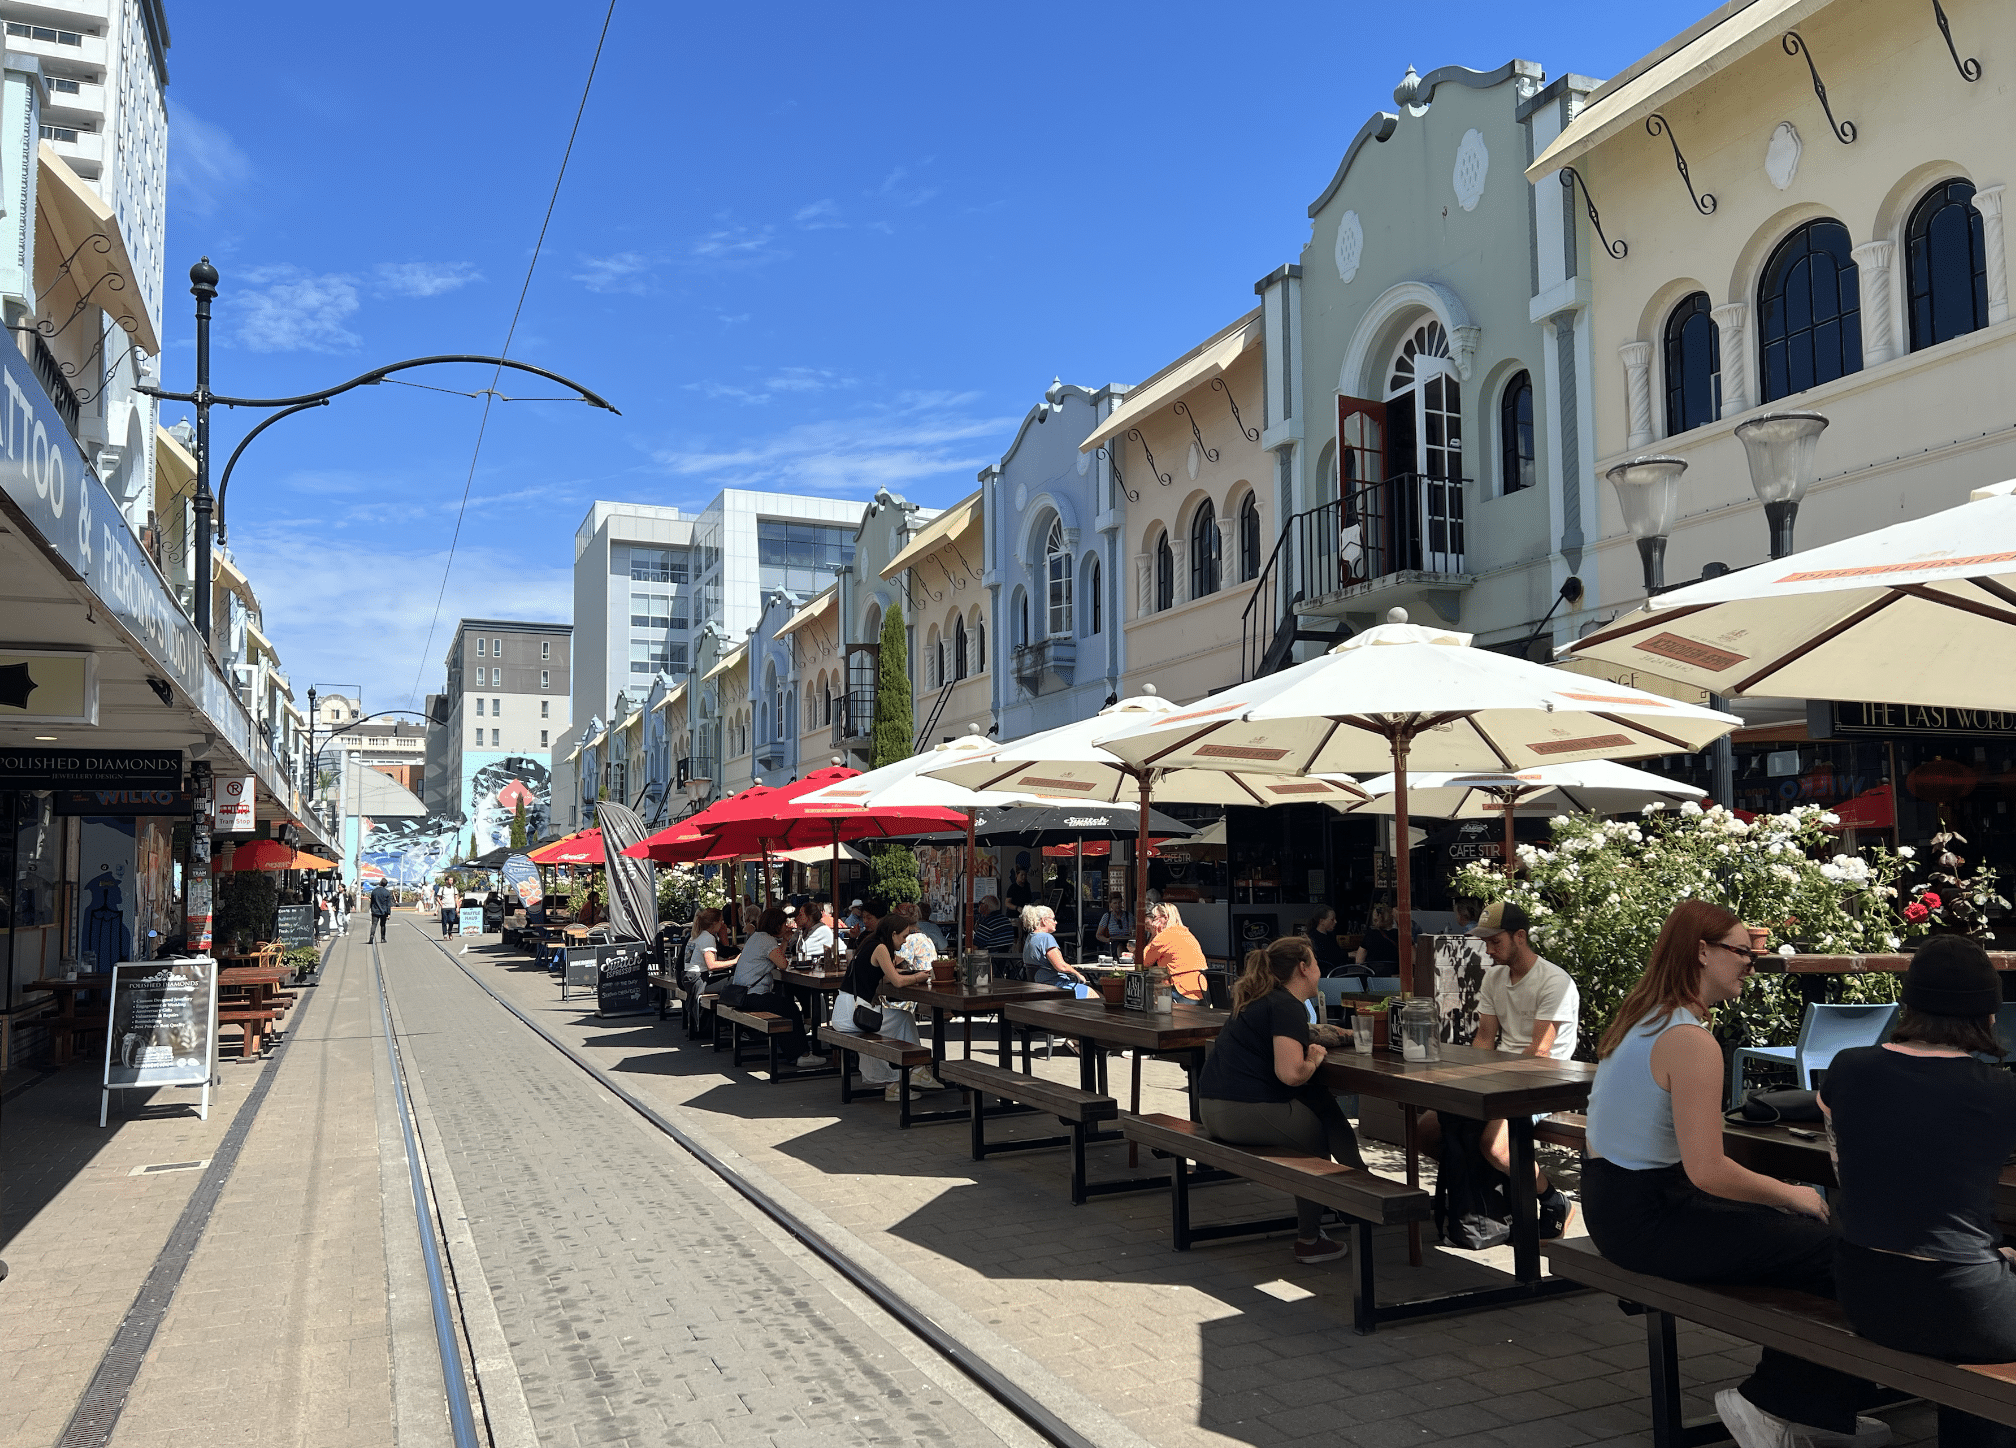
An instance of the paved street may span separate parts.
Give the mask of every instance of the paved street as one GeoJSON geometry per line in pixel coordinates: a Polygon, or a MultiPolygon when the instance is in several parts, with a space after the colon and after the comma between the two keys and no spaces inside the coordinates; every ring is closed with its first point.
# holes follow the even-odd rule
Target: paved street
{"type": "MultiPolygon", "coordinates": [[[[1354,1335],[1345,1266],[1296,1268],[1282,1238],[1169,1253],[1160,1192],[1070,1207],[1057,1152],[969,1162],[958,1125],[898,1130],[879,1098],[840,1114],[831,1078],[771,1087],[651,1016],[603,1023],[527,961],[482,939],[439,944],[403,913],[382,952],[451,1272],[481,1433],[491,1444],[1038,1443],[1037,1436],[484,992],[469,972],[588,1056],[1099,1445],[1348,1443],[1369,1448],[1428,1442],[1513,1448],[1647,1442],[1641,1328],[1593,1294],[1354,1335]]],[[[450,1440],[368,949],[359,933],[335,944],[320,984],[305,990],[264,1105],[137,1377],[113,1442],[446,1443],[450,1440]]],[[[9,1104],[7,1443],[54,1443],[199,1172],[127,1176],[141,1160],[195,1159],[212,1147],[261,1066],[231,1062],[209,1123],[155,1102],[82,1150],[77,1114],[97,1099],[82,1067],[33,1083],[9,1104]],[[118,1224],[116,1231],[78,1234],[77,1220],[118,1224]]],[[[1745,1369],[1749,1351],[1683,1326],[1692,1411],[1745,1369]]],[[[1478,1279],[1481,1265],[1438,1253],[1411,1275],[1398,1230],[1380,1243],[1387,1292],[1478,1279]]],[[[1234,1184],[1199,1194],[1199,1219],[1271,1209],[1264,1194],[1234,1184]]],[[[1148,1062],[1149,1109],[1177,1105],[1175,1068],[1148,1062]]],[[[1928,1410],[1891,1413],[1902,1441],[1930,1440],[1928,1410]]],[[[1105,1147],[1095,1169],[1124,1172],[1124,1150],[1105,1147]]]]}

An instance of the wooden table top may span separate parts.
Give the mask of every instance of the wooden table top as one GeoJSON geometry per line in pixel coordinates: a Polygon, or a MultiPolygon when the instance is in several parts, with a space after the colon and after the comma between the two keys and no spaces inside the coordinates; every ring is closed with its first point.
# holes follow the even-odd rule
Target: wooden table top
{"type": "Polygon", "coordinates": [[[913,1002],[951,1013],[992,1011],[1014,1002],[1062,1002],[1071,998],[1061,988],[1022,981],[1000,980],[982,990],[968,991],[956,986],[923,985],[908,987],[884,987],[883,995],[888,998],[913,1002]]]}
{"type": "Polygon", "coordinates": [[[1173,1050],[1209,1044],[1232,1018],[1229,1012],[1178,1002],[1169,1015],[1157,1015],[1106,1005],[1103,1001],[1072,998],[1050,1002],[1009,1002],[1001,1007],[1011,1022],[1113,1047],[1128,1049],[1173,1050]]]}
{"type": "MultiPolygon", "coordinates": [[[[1792,1128],[1782,1124],[1728,1123],[1724,1131],[1724,1149],[1729,1158],[1750,1169],[1772,1177],[1830,1187],[1839,1185],[1822,1123],[1798,1123],[1796,1129],[1815,1133],[1812,1139],[1795,1136],[1792,1128]]],[[[2016,1165],[2004,1165],[1993,1196],[1995,1219],[2006,1227],[2016,1223],[2016,1165]]]]}
{"type": "Polygon", "coordinates": [[[69,992],[87,989],[105,989],[110,987],[112,979],[111,974],[80,974],[75,980],[53,979],[39,979],[28,983],[23,989],[69,992]]]}
{"type": "Polygon", "coordinates": [[[238,966],[221,968],[219,974],[220,983],[227,984],[268,983],[277,984],[289,978],[293,973],[290,968],[265,966],[238,966]]]}
{"type": "Polygon", "coordinates": [[[847,973],[846,969],[837,967],[832,969],[787,969],[781,973],[783,980],[788,984],[804,989],[839,991],[847,973]]]}
{"type": "MultiPolygon", "coordinates": [[[[1756,958],[1755,967],[1761,973],[1818,974],[1887,973],[1900,975],[1909,968],[1909,954],[1890,954],[1844,955],[1798,955],[1784,956],[1769,954],[1756,958]]],[[[1990,961],[1997,971],[2016,971],[2016,952],[1989,952],[1990,961]]]]}
{"type": "Polygon", "coordinates": [[[1317,1079],[1337,1093],[1366,1095],[1428,1109],[1445,1110],[1479,1120],[1579,1109],[1586,1104],[1597,1068],[1591,1063],[1529,1057],[1444,1043],[1440,1048],[1442,1059],[1435,1062],[1407,1062],[1396,1049],[1381,1048],[1364,1055],[1348,1048],[1330,1051],[1317,1079]]]}

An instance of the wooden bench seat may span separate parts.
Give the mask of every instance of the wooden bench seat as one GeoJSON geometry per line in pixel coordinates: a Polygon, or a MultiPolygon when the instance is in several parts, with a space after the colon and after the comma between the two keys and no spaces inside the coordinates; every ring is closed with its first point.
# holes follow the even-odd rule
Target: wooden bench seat
{"type": "Polygon", "coordinates": [[[35,1023],[44,1025],[50,1030],[53,1063],[59,1066],[68,1064],[73,1058],[80,1039],[103,1034],[109,1027],[109,1013],[87,1012],[73,1014],[57,1014],[41,1018],[35,1023]]]}
{"type": "Polygon", "coordinates": [[[276,1014],[273,1010],[245,1007],[220,1007],[217,1013],[218,1025],[239,1024],[243,1033],[241,1048],[241,1058],[250,1059],[264,1050],[264,1037],[276,1014]]]}
{"type": "Polygon", "coordinates": [[[1618,1297],[1622,1303],[1643,1309],[1647,1327],[1654,1448],[1690,1448],[1728,1438],[1718,1419],[1686,1424],[1681,1417],[1681,1391],[1674,1320],[1678,1318],[1874,1382],[1903,1394],[1951,1407],[2005,1425],[2016,1426],[2016,1363],[1963,1366],[1881,1346],[1854,1333],[1835,1301],[1788,1289],[1679,1283],[1628,1271],[1606,1260],[1587,1238],[1543,1242],[1542,1250],[1555,1274],[1618,1297]]]}
{"type": "MultiPolygon", "coordinates": [[[[1116,1120],[1120,1111],[1115,1099],[1033,1075],[968,1059],[940,1061],[936,1071],[941,1082],[958,1086],[968,1093],[972,1158],[980,1161],[992,1153],[1028,1150],[1068,1145],[1072,1151],[1071,1201],[1081,1206],[1090,1196],[1140,1188],[1138,1179],[1096,1184],[1087,1182],[1085,1147],[1097,1123],[1116,1120]],[[1057,1117],[1068,1129],[1067,1135],[989,1143],[985,1140],[985,1122],[990,1114],[984,1103],[988,1095],[1057,1117]]],[[[1159,1189],[1161,1182],[1149,1182],[1159,1189]]]]}
{"type": "MultiPolygon", "coordinates": [[[[766,1046],[768,1079],[773,1085],[784,1078],[778,1056],[779,1042],[790,1035],[794,1028],[789,1018],[769,1012],[751,1012],[721,1004],[716,1000],[711,1008],[715,1025],[713,1045],[716,1051],[722,1049],[724,1034],[732,1046],[732,1062],[737,1069],[743,1065],[745,1033],[758,1037],[766,1046]]],[[[808,1072],[799,1074],[824,1074],[808,1072]]]]}
{"type": "Polygon", "coordinates": [[[1534,1123],[1534,1141],[1548,1143],[1581,1153],[1586,1150],[1586,1115],[1581,1113],[1557,1113],[1534,1123]]]}
{"type": "Polygon", "coordinates": [[[964,1119],[965,1111],[914,1112],[911,1107],[912,1094],[911,1079],[913,1070],[930,1067],[933,1056],[929,1048],[893,1037],[843,1032],[829,1024],[817,1028],[817,1040],[836,1051],[842,1105],[850,1104],[854,1097],[853,1078],[861,1057],[870,1056],[896,1066],[899,1072],[899,1128],[907,1129],[913,1124],[964,1119]]]}
{"type": "Polygon", "coordinates": [[[1382,1309],[1376,1305],[1372,1227],[1427,1220],[1433,1213],[1430,1193],[1332,1160],[1285,1153],[1271,1154],[1213,1140],[1201,1124],[1165,1114],[1120,1114],[1121,1135],[1171,1160],[1172,1243],[1176,1251],[1187,1251],[1196,1242],[1295,1229],[1295,1216],[1197,1227],[1190,1222],[1189,1189],[1196,1177],[1184,1165],[1188,1160],[1297,1197],[1321,1203],[1349,1219],[1354,1227],[1354,1329],[1371,1334],[1379,1321],[1419,1316],[1436,1309],[1429,1303],[1403,1303],[1382,1309]]]}

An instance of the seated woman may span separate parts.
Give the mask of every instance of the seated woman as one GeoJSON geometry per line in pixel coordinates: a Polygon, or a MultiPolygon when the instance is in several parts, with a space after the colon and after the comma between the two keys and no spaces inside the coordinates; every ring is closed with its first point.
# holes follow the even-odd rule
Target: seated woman
{"type": "MultiPolygon", "coordinates": [[[[1581,1189],[1590,1237],[1606,1258],[1629,1270],[1683,1282],[1787,1287],[1832,1298],[1834,1241],[1824,1200],[1814,1191],[1750,1171],[1723,1154],[1724,1063],[1721,1048],[1706,1027],[1714,1005],[1737,998],[1754,967],[1748,932],[1732,912],[1704,900],[1687,900],[1670,912],[1649,965],[1602,1036],[1590,1102],[1581,1189]]],[[[1889,1429],[1876,1419],[1857,1419],[1853,1406],[1864,1385],[1844,1374],[1766,1347],[1756,1370],[1741,1386],[1716,1393],[1716,1412],[1741,1448],[1779,1448],[1806,1441],[1874,1448],[1889,1441],[1889,1429]]]]}
{"type": "MultiPolygon", "coordinates": [[[[851,1035],[865,1032],[856,1010],[881,1016],[875,1035],[921,1045],[916,1021],[912,1013],[885,1007],[880,997],[884,985],[909,986],[929,982],[931,970],[906,970],[901,951],[913,932],[913,920],[899,913],[890,913],[862,938],[841,989],[836,995],[830,1023],[837,1030],[851,1035]]],[[[863,1055],[858,1061],[863,1082],[885,1085],[885,1100],[900,1100],[900,1070],[893,1064],[863,1055]]],[[[931,1091],[944,1089],[928,1068],[911,1072],[912,1089],[931,1091]]]]}
{"type": "MultiPolygon", "coordinates": [[[[1234,1016],[1214,1042],[1199,1080],[1203,1124],[1213,1139],[1244,1146],[1289,1148],[1307,1155],[1330,1158],[1361,1169],[1365,1166],[1352,1128],[1332,1094],[1312,1080],[1328,1052],[1311,1041],[1307,1003],[1318,994],[1319,970],[1306,938],[1285,936],[1248,955],[1233,994],[1234,1016]]],[[[1326,1261],[1345,1254],[1348,1244],[1328,1238],[1321,1228],[1322,1204],[1298,1198],[1295,1259],[1304,1264],[1326,1261]]]]}
{"type": "Polygon", "coordinates": [[[723,925],[721,910],[709,907],[700,910],[696,913],[686,947],[685,974],[703,979],[715,973],[719,968],[717,957],[723,925]]]}
{"type": "Polygon", "coordinates": [[[789,965],[788,941],[794,928],[782,907],[771,906],[759,917],[756,930],[747,938],[735,964],[729,984],[743,988],[744,993],[736,1008],[744,1011],[774,1014],[789,1019],[792,1029],[785,1042],[785,1055],[794,1057],[799,1067],[809,1069],[825,1065],[824,1058],[809,1051],[803,1016],[796,998],[784,989],[781,974],[789,965]]]}
{"type": "MultiPolygon", "coordinates": [[[[1820,1093],[1838,1167],[1840,1239],[1834,1252],[1837,1296],[1856,1332],[1883,1345],[1960,1364],[2016,1361],[2016,1278],[1993,1216],[1993,1194],[2003,1165],[2016,1145],[2016,1076],[1974,1054],[2000,1060],[2005,1054],[1994,1029],[2002,991],[1986,951],[1972,939],[1932,937],[1915,952],[1903,984],[1902,1008],[1888,1043],[1835,1055],[1820,1093]]],[[[1942,1406],[1937,1413],[1940,1448],[2005,1448],[2016,1443],[2016,1430],[1942,1406]]]]}
{"type": "Polygon", "coordinates": [[[1085,978],[1079,969],[1065,960],[1056,937],[1057,917],[1049,906],[1030,905],[1023,908],[1021,916],[1022,927],[1028,933],[1023,945],[1023,960],[1030,980],[1045,985],[1070,985],[1083,983],[1085,978]]]}
{"type": "Polygon", "coordinates": [[[1367,974],[1376,976],[1395,975],[1399,973],[1399,948],[1395,912],[1392,906],[1382,902],[1372,908],[1369,924],[1360,947],[1354,953],[1354,963],[1368,968],[1367,974]]]}
{"type": "Polygon", "coordinates": [[[1131,944],[1135,931],[1134,913],[1127,909],[1124,899],[1117,891],[1109,896],[1106,909],[1096,928],[1095,937],[1101,945],[1111,948],[1115,955],[1131,944]]]}
{"type": "Polygon", "coordinates": [[[1148,910],[1147,921],[1150,937],[1140,953],[1139,960],[1143,967],[1160,965],[1169,971],[1172,989],[1178,996],[1193,1003],[1203,1001],[1206,995],[1205,956],[1193,932],[1183,925],[1179,909],[1174,904],[1157,903],[1148,910]]]}

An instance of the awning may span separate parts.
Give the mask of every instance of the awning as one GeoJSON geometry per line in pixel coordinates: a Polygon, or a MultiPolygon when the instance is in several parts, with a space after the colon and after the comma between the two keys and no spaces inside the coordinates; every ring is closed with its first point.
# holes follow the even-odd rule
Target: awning
{"type": "Polygon", "coordinates": [[[254,625],[248,620],[244,626],[249,641],[271,661],[278,663],[277,652],[269,639],[254,625]]]}
{"type": "Polygon", "coordinates": [[[837,598],[837,584],[829,586],[811,599],[776,630],[775,637],[781,638],[802,628],[833,611],[837,598]]]}
{"type": "Polygon", "coordinates": [[[660,710],[669,710],[671,706],[684,697],[687,685],[683,679],[679,684],[675,685],[654,707],[660,710]]]}
{"type": "Polygon", "coordinates": [[[746,660],[747,645],[737,645],[719,660],[716,665],[702,676],[703,681],[711,680],[729,671],[738,664],[746,660]]]}
{"type": "Polygon", "coordinates": [[[39,315],[60,328],[86,295],[121,327],[150,355],[158,356],[162,348],[147,310],[146,298],[113,211],[67,164],[46,141],[39,143],[36,218],[36,284],[39,315]],[[70,271],[58,280],[56,276],[65,258],[70,258],[70,271]]]}
{"type": "MultiPolygon", "coordinates": [[[[1573,121],[1526,170],[1528,181],[1538,181],[1628,128],[1637,126],[1677,96],[1761,48],[1777,44],[1783,33],[1832,2],[1828,0],[1754,0],[1747,5],[1725,7],[1726,13],[1686,35],[1664,55],[1654,52],[1656,59],[1595,92],[1573,121]]],[[[1787,71],[1789,87],[1795,71],[1787,71]]]]}
{"type": "Polygon", "coordinates": [[[934,519],[880,571],[880,576],[886,580],[913,566],[938,547],[948,543],[956,544],[981,523],[982,511],[982,493],[976,492],[947,509],[934,519]]]}
{"type": "Polygon", "coordinates": [[[238,595],[248,608],[258,609],[257,599],[246,575],[222,552],[213,551],[213,582],[238,595]]]}
{"type": "Polygon", "coordinates": [[[1138,425],[1142,420],[1207,379],[1226,370],[1247,347],[1257,345],[1263,335],[1260,308],[1256,308],[1190,352],[1139,385],[1124,403],[1080,444],[1080,451],[1089,451],[1110,438],[1138,425]]]}

